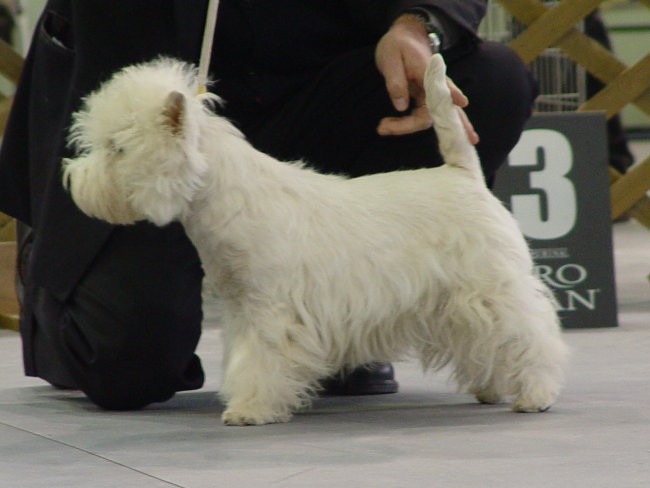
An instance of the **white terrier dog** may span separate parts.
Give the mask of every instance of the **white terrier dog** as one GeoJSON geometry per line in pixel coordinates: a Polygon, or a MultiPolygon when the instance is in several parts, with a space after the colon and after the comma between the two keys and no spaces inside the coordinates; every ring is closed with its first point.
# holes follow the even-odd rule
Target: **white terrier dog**
{"type": "Polygon", "coordinates": [[[294,411],[308,403],[323,377],[376,360],[393,361],[415,353],[426,370],[451,365],[455,381],[485,403],[497,403],[512,395],[514,411],[533,412],[548,410],[560,391],[567,353],[549,290],[534,275],[530,252],[515,220],[485,186],[476,150],[468,141],[447,86],[443,59],[435,54],[428,65],[425,81],[428,105],[446,165],[438,168],[380,174],[351,179],[317,173],[298,162],[284,163],[254,149],[230,122],[214,114],[208,102],[218,100],[214,95],[198,95],[195,69],[170,58],[125,68],[86,99],[84,108],[75,114],[70,140],[81,155],[65,162],[64,181],[77,205],[88,215],[119,225],[146,219],[161,227],[178,219],[199,252],[206,274],[223,301],[224,373],[220,393],[227,406],[221,417],[226,424],[243,425],[288,421],[294,411]]]}

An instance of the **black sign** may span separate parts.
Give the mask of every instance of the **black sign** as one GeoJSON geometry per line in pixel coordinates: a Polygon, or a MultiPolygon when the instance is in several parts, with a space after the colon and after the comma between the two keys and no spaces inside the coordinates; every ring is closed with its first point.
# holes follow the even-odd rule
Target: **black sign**
{"type": "Polygon", "coordinates": [[[512,212],[530,243],[538,274],[554,291],[563,326],[567,328],[610,327],[617,326],[617,314],[611,226],[606,125],[604,115],[600,113],[559,113],[535,115],[529,122],[519,142],[510,154],[508,163],[499,172],[494,192],[512,212]]]}

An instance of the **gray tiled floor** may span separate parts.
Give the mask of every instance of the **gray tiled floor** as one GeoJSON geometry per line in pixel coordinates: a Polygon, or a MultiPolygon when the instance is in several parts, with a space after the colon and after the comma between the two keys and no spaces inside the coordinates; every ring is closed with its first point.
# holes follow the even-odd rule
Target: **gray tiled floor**
{"type": "Polygon", "coordinates": [[[620,328],[565,332],[574,353],[565,391],[557,405],[547,414],[527,415],[510,413],[506,406],[481,406],[446,382],[444,374],[423,376],[414,362],[397,363],[396,367],[401,389],[397,395],[359,398],[324,398],[316,400],[312,410],[298,414],[290,424],[243,428],[225,427],[219,421],[221,406],[215,394],[219,387],[220,333],[217,327],[207,326],[199,348],[209,378],[203,390],[176,395],[174,399],[139,412],[113,413],[98,410],[78,393],[53,390],[39,380],[22,376],[19,337],[14,333],[0,330],[0,488],[207,487],[443,487],[498,487],[645,488],[650,486],[650,316],[650,233],[633,222],[614,225],[615,251],[620,328]]]}
{"type": "Polygon", "coordinates": [[[244,428],[225,427],[218,422],[221,406],[217,399],[219,371],[219,329],[208,326],[199,348],[210,378],[202,391],[179,394],[174,400],[134,413],[112,413],[99,411],[77,393],[53,390],[38,380],[21,376],[19,340],[15,333],[0,332],[0,487],[201,487],[242,486],[332,487],[336,486],[411,487],[650,487],[650,323],[650,285],[645,277],[650,270],[649,232],[634,223],[616,224],[614,229],[621,327],[615,329],[570,331],[565,334],[574,351],[567,387],[558,404],[548,414],[528,415],[510,413],[505,406],[481,406],[445,382],[444,375],[423,376],[413,362],[396,364],[401,393],[373,398],[327,398],[316,400],[313,410],[297,415],[291,424],[244,428]]]}

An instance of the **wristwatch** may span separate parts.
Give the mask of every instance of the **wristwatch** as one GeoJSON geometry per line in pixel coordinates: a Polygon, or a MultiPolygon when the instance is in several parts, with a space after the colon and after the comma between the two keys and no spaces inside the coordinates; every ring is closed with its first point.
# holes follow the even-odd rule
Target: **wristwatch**
{"type": "Polygon", "coordinates": [[[420,7],[414,7],[403,12],[413,16],[425,27],[427,33],[432,54],[440,52],[441,46],[444,39],[443,31],[444,30],[440,22],[434,14],[426,8],[420,7]]]}

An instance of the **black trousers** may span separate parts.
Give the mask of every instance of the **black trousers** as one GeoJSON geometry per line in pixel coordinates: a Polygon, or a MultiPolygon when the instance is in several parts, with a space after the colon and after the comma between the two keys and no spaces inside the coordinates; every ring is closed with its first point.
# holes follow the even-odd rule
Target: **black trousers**
{"type": "MultiPolygon", "coordinates": [[[[177,391],[200,388],[204,378],[200,362],[195,353],[201,330],[201,289],[202,271],[196,252],[177,223],[160,229],[145,222],[134,226],[117,227],[68,300],[59,303],[49,291],[33,284],[26,275],[22,321],[32,327],[24,327],[23,340],[27,374],[39,376],[54,384],[77,387],[99,406],[111,409],[132,409],[170,398],[177,391]]],[[[303,158],[322,171],[358,175],[441,164],[435,135],[429,130],[402,137],[381,137],[375,132],[379,119],[394,112],[386,93],[383,79],[375,68],[372,48],[350,53],[333,62],[309,85],[282,103],[236,121],[253,144],[280,159],[303,158]]],[[[486,176],[490,180],[518,139],[536,94],[535,84],[525,67],[508,48],[485,42],[474,52],[450,63],[449,74],[471,100],[467,112],[481,138],[478,148],[486,176]]]]}

